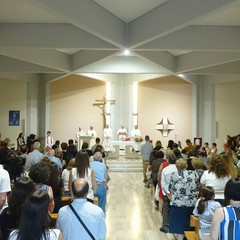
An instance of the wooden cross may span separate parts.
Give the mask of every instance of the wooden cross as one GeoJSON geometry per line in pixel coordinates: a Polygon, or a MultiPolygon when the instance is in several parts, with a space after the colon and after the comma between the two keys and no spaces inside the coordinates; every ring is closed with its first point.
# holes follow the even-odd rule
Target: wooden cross
{"type": "Polygon", "coordinates": [[[114,100],[110,100],[106,99],[106,96],[103,96],[103,99],[96,99],[95,102],[97,103],[93,103],[93,106],[97,106],[98,107],[102,110],[103,120],[103,128],[107,127],[106,126],[106,105],[108,104],[112,105],[115,104],[116,101],[114,100]]]}
{"type": "Polygon", "coordinates": [[[156,124],[156,130],[159,130],[162,134],[163,138],[164,137],[168,136],[169,132],[173,130],[175,129],[173,128],[175,128],[173,123],[170,122],[168,118],[161,118],[163,119],[159,122],[161,123],[156,124]]]}

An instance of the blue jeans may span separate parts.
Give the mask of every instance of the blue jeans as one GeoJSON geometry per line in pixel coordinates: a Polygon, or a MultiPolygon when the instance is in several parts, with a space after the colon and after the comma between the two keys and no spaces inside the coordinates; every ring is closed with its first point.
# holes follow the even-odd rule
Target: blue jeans
{"type": "Polygon", "coordinates": [[[97,195],[98,199],[98,205],[103,211],[105,214],[106,198],[106,185],[104,184],[97,184],[97,190],[95,194],[96,197],[97,195]]]}

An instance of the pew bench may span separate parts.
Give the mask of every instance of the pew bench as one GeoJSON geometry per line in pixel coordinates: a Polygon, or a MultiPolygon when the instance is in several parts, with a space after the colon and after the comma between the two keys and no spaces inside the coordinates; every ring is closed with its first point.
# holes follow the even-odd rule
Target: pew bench
{"type": "MultiPolygon", "coordinates": [[[[51,227],[55,227],[58,214],[56,213],[50,213],[49,216],[50,214],[51,222],[51,227]]],[[[63,196],[62,199],[62,206],[69,205],[71,202],[71,197],[69,197],[63,196]]],[[[97,205],[98,205],[98,197],[94,197],[94,204],[97,205]]]]}
{"type": "Polygon", "coordinates": [[[200,240],[199,233],[200,226],[198,217],[197,217],[193,215],[191,215],[190,218],[190,226],[195,228],[195,231],[184,231],[184,234],[187,239],[188,240],[200,240]]]}

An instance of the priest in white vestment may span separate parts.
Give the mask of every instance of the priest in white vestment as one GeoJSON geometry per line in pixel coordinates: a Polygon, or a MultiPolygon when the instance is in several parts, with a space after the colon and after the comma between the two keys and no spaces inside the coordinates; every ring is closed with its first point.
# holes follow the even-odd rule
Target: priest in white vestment
{"type": "Polygon", "coordinates": [[[131,132],[131,139],[134,141],[136,137],[140,137],[141,136],[141,132],[137,125],[135,125],[131,132]]]}
{"type": "Polygon", "coordinates": [[[111,149],[110,144],[109,146],[109,142],[113,141],[112,140],[112,131],[108,124],[107,124],[103,131],[104,140],[103,141],[103,145],[105,149],[105,151],[110,151],[111,149]]]}
{"type": "Polygon", "coordinates": [[[141,137],[141,132],[137,125],[135,125],[131,132],[131,140],[136,142],[133,147],[135,151],[140,151],[140,147],[141,143],[136,140],[136,138],[141,137]]]}
{"type": "Polygon", "coordinates": [[[80,138],[81,136],[85,136],[86,135],[85,131],[80,128],[82,127],[79,127],[78,131],[76,133],[76,138],[77,146],[78,146],[77,148],[79,151],[82,144],[82,140],[80,138]]]}
{"type": "Polygon", "coordinates": [[[127,132],[126,127],[125,129],[123,125],[121,125],[121,126],[117,132],[118,139],[121,141],[124,141],[127,136],[127,132]]]}
{"type": "Polygon", "coordinates": [[[92,127],[94,126],[90,126],[90,128],[87,133],[87,135],[92,137],[92,139],[90,141],[90,147],[89,145],[90,149],[95,143],[95,140],[97,136],[97,134],[94,128],[92,127]]]}

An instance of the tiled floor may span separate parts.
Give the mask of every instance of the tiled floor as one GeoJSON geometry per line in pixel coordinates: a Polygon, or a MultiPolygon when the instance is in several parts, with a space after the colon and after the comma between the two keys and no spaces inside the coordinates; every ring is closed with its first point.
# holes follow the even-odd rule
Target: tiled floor
{"type": "Polygon", "coordinates": [[[111,179],[108,185],[109,185],[107,200],[106,223],[107,221],[107,240],[168,240],[174,237],[170,234],[165,234],[159,231],[162,219],[160,212],[156,210],[150,189],[144,187],[142,172],[109,172],[111,179]]]}

